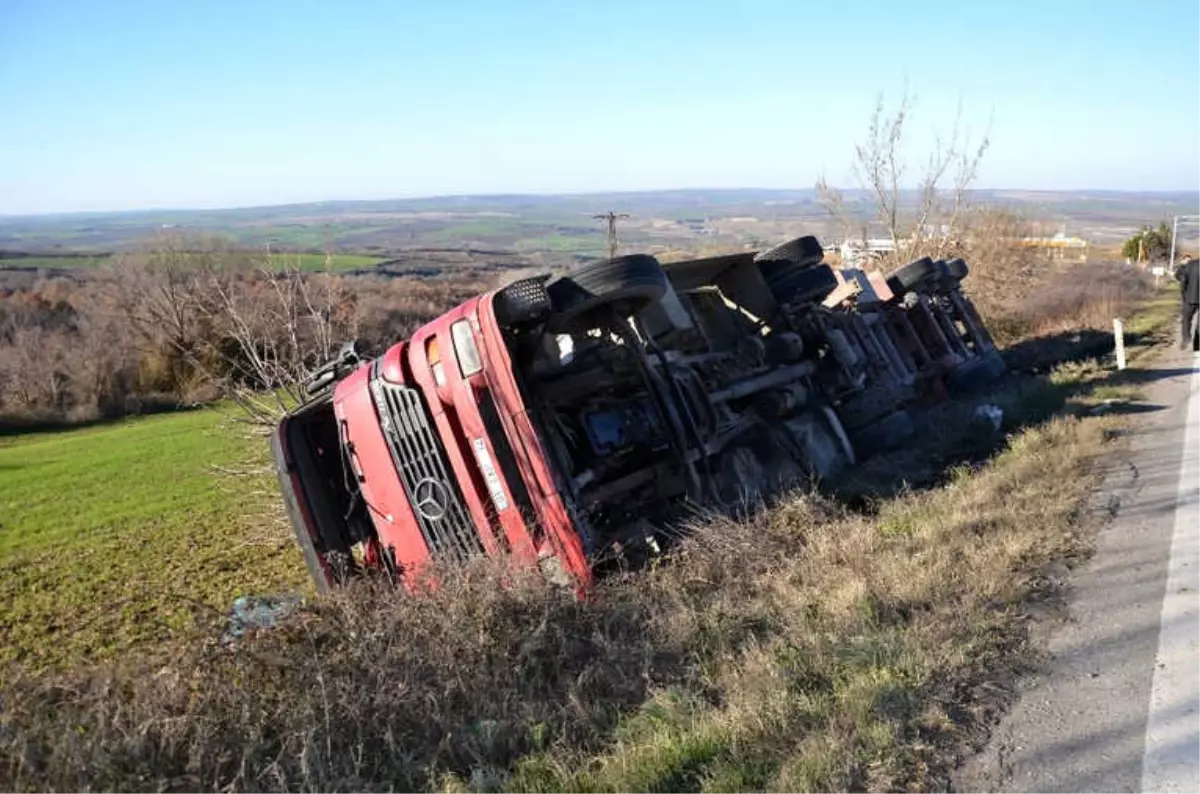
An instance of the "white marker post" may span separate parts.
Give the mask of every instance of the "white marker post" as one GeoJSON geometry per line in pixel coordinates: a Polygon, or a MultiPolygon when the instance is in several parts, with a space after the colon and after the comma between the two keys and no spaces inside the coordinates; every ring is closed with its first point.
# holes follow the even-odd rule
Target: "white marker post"
{"type": "Polygon", "coordinates": [[[1114,318],[1113,323],[1115,346],[1116,363],[1118,371],[1126,369],[1126,362],[1125,349],[1123,335],[1123,325],[1122,320],[1118,318],[1114,318]]]}

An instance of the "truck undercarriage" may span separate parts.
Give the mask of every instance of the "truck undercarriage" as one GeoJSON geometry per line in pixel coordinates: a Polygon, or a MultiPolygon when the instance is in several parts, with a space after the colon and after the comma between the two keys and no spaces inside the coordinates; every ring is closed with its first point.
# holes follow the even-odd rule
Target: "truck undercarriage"
{"type": "Polygon", "coordinates": [[[557,279],[526,279],[475,300],[439,319],[376,361],[359,364],[350,357],[317,380],[318,398],[280,425],[275,453],[294,525],[318,585],[328,586],[345,571],[378,566],[407,577],[425,558],[461,561],[477,555],[510,552],[536,559],[546,573],[585,581],[613,566],[635,565],[668,546],[688,517],[704,511],[737,513],[790,486],[832,478],[863,455],[903,442],[912,431],[908,410],[1004,372],[989,336],[959,285],[967,273],[965,262],[917,260],[888,277],[828,268],[816,238],[802,237],[769,250],[665,264],[643,254],[604,260],[557,279]]]}

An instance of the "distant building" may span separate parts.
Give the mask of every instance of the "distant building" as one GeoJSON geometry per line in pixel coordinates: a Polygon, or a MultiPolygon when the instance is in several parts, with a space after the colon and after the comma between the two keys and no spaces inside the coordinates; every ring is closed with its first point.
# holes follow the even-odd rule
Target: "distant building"
{"type": "Polygon", "coordinates": [[[1063,230],[1050,237],[1028,237],[1021,240],[1023,246],[1047,250],[1054,259],[1063,260],[1067,259],[1086,262],[1088,250],[1090,245],[1088,241],[1077,237],[1068,237],[1063,230]]]}
{"type": "Polygon", "coordinates": [[[856,266],[871,260],[879,258],[896,250],[896,243],[890,238],[847,238],[838,247],[838,251],[844,264],[848,266],[856,266]]]}

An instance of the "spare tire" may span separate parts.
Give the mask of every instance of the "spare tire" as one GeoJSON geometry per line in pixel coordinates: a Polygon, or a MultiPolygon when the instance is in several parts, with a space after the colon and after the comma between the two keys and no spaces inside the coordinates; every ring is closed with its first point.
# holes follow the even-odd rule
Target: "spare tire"
{"type": "Polygon", "coordinates": [[[939,276],[940,270],[938,264],[928,257],[923,257],[901,267],[886,279],[886,283],[896,298],[901,298],[907,293],[918,290],[939,276]]]}
{"type": "Polygon", "coordinates": [[[838,281],[831,268],[827,265],[801,268],[791,265],[789,269],[773,279],[767,279],[767,284],[775,300],[782,304],[790,304],[818,302],[824,298],[838,286],[838,281]]]}
{"type": "Polygon", "coordinates": [[[626,317],[636,314],[661,298],[668,290],[668,279],[659,262],[651,255],[635,254],[588,264],[569,275],[558,278],[545,285],[555,312],[547,323],[552,331],[577,332],[602,326],[611,314],[626,317]]]}

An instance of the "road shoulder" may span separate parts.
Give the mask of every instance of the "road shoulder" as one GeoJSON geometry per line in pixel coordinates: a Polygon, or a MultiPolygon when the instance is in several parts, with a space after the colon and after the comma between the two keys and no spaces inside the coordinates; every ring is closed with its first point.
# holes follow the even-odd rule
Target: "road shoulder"
{"type": "Polygon", "coordinates": [[[1179,501],[1193,498],[1187,472],[1181,472],[1190,393],[1200,381],[1192,355],[1173,352],[1147,369],[1142,413],[1130,418],[1127,443],[1106,461],[1102,484],[1091,501],[1096,518],[1105,518],[1095,540],[1094,554],[1070,575],[1067,602],[1035,623],[1034,640],[1046,653],[1040,670],[1019,683],[1017,701],[996,727],[986,748],[963,765],[953,782],[957,790],[1032,791],[1142,791],[1148,725],[1166,740],[1164,755],[1149,755],[1147,784],[1168,791],[1194,773],[1196,750],[1186,736],[1196,722],[1195,706],[1186,695],[1195,678],[1194,626],[1196,590],[1183,581],[1197,573],[1179,542],[1172,567],[1172,547],[1179,501]],[[1178,674],[1156,682],[1156,665],[1169,663],[1178,674]],[[1192,669],[1183,672],[1173,660],[1191,652],[1192,669]],[[1164,637],[1169,660],[1160,660],[1160,635],[1164,637]],[[1170,573],[1173,596],[1164,601],[1170,573]]]}

